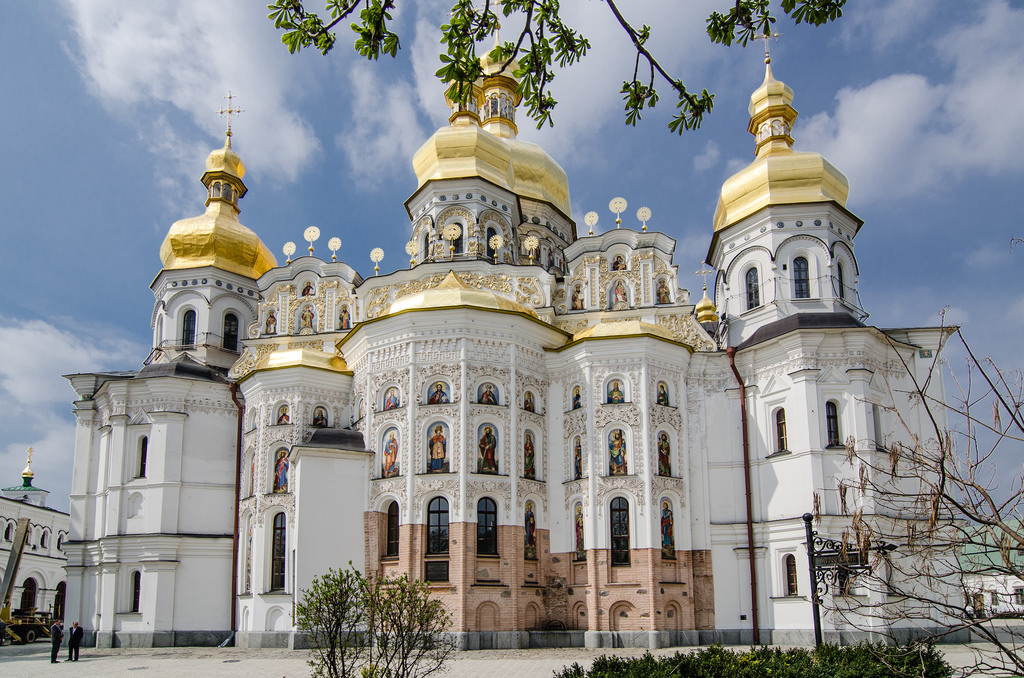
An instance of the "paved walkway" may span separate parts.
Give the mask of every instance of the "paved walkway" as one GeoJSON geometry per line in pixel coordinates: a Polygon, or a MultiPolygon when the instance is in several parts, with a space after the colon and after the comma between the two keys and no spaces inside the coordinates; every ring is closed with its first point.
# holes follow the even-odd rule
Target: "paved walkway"
{"type": "MultiPolygon", "coordinates": [[[[109,649],[82,648],[80,662],[66,663],[66,646],[62,647],[59,665],[49,663],[50,642],[38,642],[31,646],[0,646],[0,678],[54,678],[60,676],[116,678],[138,678],[143,675],[154,675],[163,678],[192,678],[196,676],[207,678],[309,678],[308,651],[223,649],[211,648],[109,649]]],[[[504,678],[551,677],[555,671],[574,662],[588,666],[596,657],[611,651],[565,648],[528,650],[495,650],[458,653],[444,675],[450,678],[504,678]]],[[[949,661],[956,666],[966,666],[974,660],[969,646],[951,645],[942,647],[949,661]]],[[[644,649],[620,649],[613,652],[622,656],[640,656],[644,649]]],[[[655,655],[672,654],[683,647],[653,651],[655,655]]]]}

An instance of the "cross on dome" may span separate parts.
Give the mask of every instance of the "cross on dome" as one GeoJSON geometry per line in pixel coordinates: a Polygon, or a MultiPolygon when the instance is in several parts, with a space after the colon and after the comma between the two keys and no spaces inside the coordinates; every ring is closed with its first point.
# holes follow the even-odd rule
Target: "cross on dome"
{"type": "Polygon", "coordinates": [[[222,108],[217,111],[218,114],[227,118],[226,138],[227,136],[229,145],[230,143],[230,137],[232,136],[231,123],[231,116],[241,114],[244,110],[240,108],[233,107],[232,103],[235,98],[229,89],[228,95],[224,98],[227,100],[228,104],[226,108],[222,108]]]}

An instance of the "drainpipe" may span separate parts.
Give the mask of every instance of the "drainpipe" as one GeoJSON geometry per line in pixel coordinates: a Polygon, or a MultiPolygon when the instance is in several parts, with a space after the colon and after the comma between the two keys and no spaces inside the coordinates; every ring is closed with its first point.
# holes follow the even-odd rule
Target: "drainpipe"
{"type": "Polygon", "coordinates": [[[230,383],[229,387],[232,399],[237,409],[238,423],[236,437],[236,467],[234,491],[232,549],[232,580],[230,594],[230,609],[231,631],[233,635],[236,631],[237,611],[235,592],[237,591],[238,573],[239,507],[240,497],[240,480],[242,445],[242,433],[244,409],[242,403],[237,399],[238,383],[230,383]]]}
{"type": "Polygon", "coordinates": [[[757,582],[753,528],[751,479],[745,385],[735,364],[735,358],[736,348],[728,347],[726,351],[732,371],[739,386],[740,396],[742,443],[745,489],[748,556],[750,573],[751,601],[751,610],[753,625],[753,644],[759,644],[759,624],[757,582]]]}

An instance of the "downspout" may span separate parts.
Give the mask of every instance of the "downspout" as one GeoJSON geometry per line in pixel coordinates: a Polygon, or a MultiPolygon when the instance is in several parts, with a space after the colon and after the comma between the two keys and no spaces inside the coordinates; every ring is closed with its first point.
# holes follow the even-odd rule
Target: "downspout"
{"type": "Polygon", "coordinates": [[[753,625],[753,644],[759,644],[759,624],[757,583],[753,527],[751,473],[750,466],[745,385],[735,364],[735,358],[736,348],[728,347],[726,351],[732,371],[738,384],[740,393],[741,423],[746,509],[746,519],[748,554],[750,574],[751,600],[751,610],[753,625]]]}
{"type": "Polygon", "coordinates": [[[240,480],[242,445],[242,431],[244,415],[244,407],[237,397],[238,383],[230,383],[229,388],[232,400],[237,408],[238,416],[238,423],[236,435],[236,467],[234,491],[232,549],[232,581],[230,593],[230,609],[231,631],[233,636],[236,630],[237,614],[236,592],[237,590],[238,576],[239,505],[240,499],[240,480]]]}

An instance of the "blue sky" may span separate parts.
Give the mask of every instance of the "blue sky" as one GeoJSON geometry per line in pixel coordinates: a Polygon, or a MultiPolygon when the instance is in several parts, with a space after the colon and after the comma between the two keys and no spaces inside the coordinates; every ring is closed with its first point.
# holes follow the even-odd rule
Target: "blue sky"
{"type": "MultiPolygon", "coordinates": [[[[37,484],[51,491],[51,506],[66,509],[73,452],[72,391],[60,374],[139,367],[150,350],[153,298],[148,286],[160,269],[159,246],[173,221],[202,212],[205,193],[199,181],[206,153],[223,143],[223,120],[215,114],[229,88],[245,112],[234,121],[234,145],[248,166],[241,218],[283,262],[281,246],[315,224],[323,234],[316,254],[327,257],[326,238],[337,235],[344,241],[338,257],[371,275],[370,248],[384,247],[383,272],[402,267],[409,224],[402,203],[416,187],[410,162],[413,152],[448,116],[436,78],[437,26],[448,10],[442,1],[409,3],[395,18],[404,44],[398,59],[369,64],[350,51],[346,28],[333,55],[288,54],[265,15],[264,2],[175,0],[128,3],[111,0],[65,0],[51,3],[4,3],[0,10],[0,250],[5,254],[0,273],[0,484],[18,484],[27,446],[34,446],[37,484]]],[[[781,39],[772,45],[774,75],[795,89],[797,148],[821,152],[851,179],[848,207],[866,222],[856,241],[862,302],[879,327],[934,325],[944,307],[950,322],[962,323],[977,352],[1015,370],[1022,365],[1019,336],[1024,332],[1023,247],[1010,251],[1011,236],[1024,237],[1019,206],[1024,168],[1024,7],[1002,0],[859,0],[837,24],[815,29],[780,20],[781,39]]],[[[607,202],[619,194],[629,201],[625,226],[642,204],[654,212],[648,226],[677,238],[681,284],[700,297],[699,269],[711,236],[711,219],[722,181],[752,159],[753,139],[746,131],[748,94],[763,80],[762,49],[712,46],[703,33],[704,17],[729,2],[623,1],[628,18],[654,25],[653,45],[663,64],[694,88],[706,87],[717,94],[714,112],[701,129],[678,138],[664,128],[672,108],[668,97],[634,129],[623,125],[618,88],[632,70],[629,46],[598,0],[571,0],[563,8],[595,47],[582,64],[557,75],[555,126],[538,131],[520,115],[521,136],[544,146],[569,174],[574,220],[593,209],[602,216],[597,230],[615,226],[607,202]]]]}

